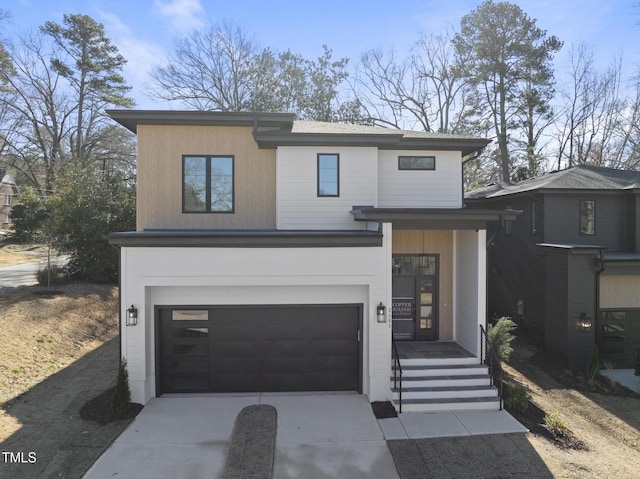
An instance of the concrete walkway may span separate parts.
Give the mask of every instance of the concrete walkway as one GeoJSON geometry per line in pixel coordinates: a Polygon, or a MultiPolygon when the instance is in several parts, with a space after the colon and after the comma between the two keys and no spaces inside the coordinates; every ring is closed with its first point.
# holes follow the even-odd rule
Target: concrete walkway
{"type": "Polygon", "coordinates": [[[139,415],[85,475],[85,479],[103,479],[117,477],[133,477],[143,479],[220,478],[224,470],[236,417],[244,407],[255,404],[270,404],[276,408],[278,416],[276,447],[273,477],[278,479],[293,478],[315,479],[332,477],[395,479],[399,477],[383,434],[365,396],[354,394],[318,394],[302,395],[253,394],[249,395],[204,395],[154,398],[150,401],[139,415]]]}
{"type": "Polygon", "coordinates": [[[429,413],[423,413],[413,412],[400,414],[397,418],[382,419],[378,420],[386,440],[394,440],[451,437],[529,432],[525,427],[505,411],[491,411],[479,410],[477,411],[448,411],[429,413]]]}

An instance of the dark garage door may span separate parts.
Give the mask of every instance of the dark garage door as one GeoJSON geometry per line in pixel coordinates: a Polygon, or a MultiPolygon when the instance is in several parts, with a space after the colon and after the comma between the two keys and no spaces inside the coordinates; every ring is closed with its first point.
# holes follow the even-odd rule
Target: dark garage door
{"type": "Polygon", "coordinates": [[[359,332],[362,314],[360,305],[334,305],[270,306],[158,307],[156,317],[159,334],[157,345],[158,394],[173,392],[239,392],[360,390],[361,359],[359,332]]]}

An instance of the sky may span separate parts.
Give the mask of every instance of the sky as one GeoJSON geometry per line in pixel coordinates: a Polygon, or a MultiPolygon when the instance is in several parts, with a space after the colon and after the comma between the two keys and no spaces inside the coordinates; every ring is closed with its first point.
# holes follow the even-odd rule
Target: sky
{"type": "MultiPolygon", "coordinates": [[[[353,67],[364,52],[371,49],[393,50],[400,58],[405,56],[421,32],[438,35],[458,26],[461,18],[482,4],[480,0],[324,0],[320,1],[250,0],[225,1],[209,0],[0,0],[0,8],[12,16],[0,26],[0,37],[5,39],[36,28],[47,21],[62,23],[63,15],[80,13],[88,15],[104,25],[106,34],[128,61],[124,74],[139,109],[155,109],[165,107],[144,94],[151,68],[164,62],[176,39],[187,35],[195,29],[205,28],[217,22],[230,20],[252,34],[259,45],[277,51],[290,50],[312,60],[321,55],[323,43],[333,49],[333,58],[349,57],[353,67]]],[[[622,56],[625,71],[630,75],[640,68],[640,0],[511,0],[536,21],[537,26],[564,41],[564,48],[556,57],[556,76],[567,70],[568,50],[573,43],[584,42],[595,49],[597,61],[603,68],[616,57],[622,56]]]]}

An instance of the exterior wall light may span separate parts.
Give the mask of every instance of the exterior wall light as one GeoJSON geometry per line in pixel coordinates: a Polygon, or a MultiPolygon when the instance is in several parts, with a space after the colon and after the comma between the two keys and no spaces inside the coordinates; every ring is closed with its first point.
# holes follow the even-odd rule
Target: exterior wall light
{"type": "Polygon", "coordinates": [[[587,316],[585,312],[581,313],[578,322],[578,326],[581,332],[591,332],[592,328],[592,319],[587,316]]]}
{"type": "Polygon", "coordinates": [[[138,310],[132,305],[127,311],[126,322],[126,326],[133,326],[137,325],[138,314],[138,310]]]}
{"type": "Polygon", "coordinates": [[[376,309],[377,311],[377,322],[382,323],[386,322],[386,307],[380,302],[376,309]]]}

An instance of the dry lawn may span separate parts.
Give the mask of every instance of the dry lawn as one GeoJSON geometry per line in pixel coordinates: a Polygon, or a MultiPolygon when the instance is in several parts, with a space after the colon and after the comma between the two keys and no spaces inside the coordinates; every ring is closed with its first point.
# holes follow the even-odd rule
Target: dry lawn
{"type": "Polygon", "coordinates": [[[118,303],[117,288],[111,285],[70,284],[54,288],[64,294],[46,296],[46,289],[37,287],[21,288],[0,293],[0,406],[74,361],[86,350],[95,347],[95,342],[102,343],[116,336],[118,332],[118,303]]]}
{"type": "Polygon", "coordinates": [[[640,400],[636,397],[623,397],[587,392],[581,392],[574,389],[562,387],[559,382],[539,368],[531,360],[536,348],[519,344],[509,366],[504,370],[528,389],[533,403],[546,412],[558,412],[567,423],[570,430],[587,445],[588,450],[563,449],[545,437],[531,434],[528,439],[556,478],[605,479],[640,478],[640,400]]]}

